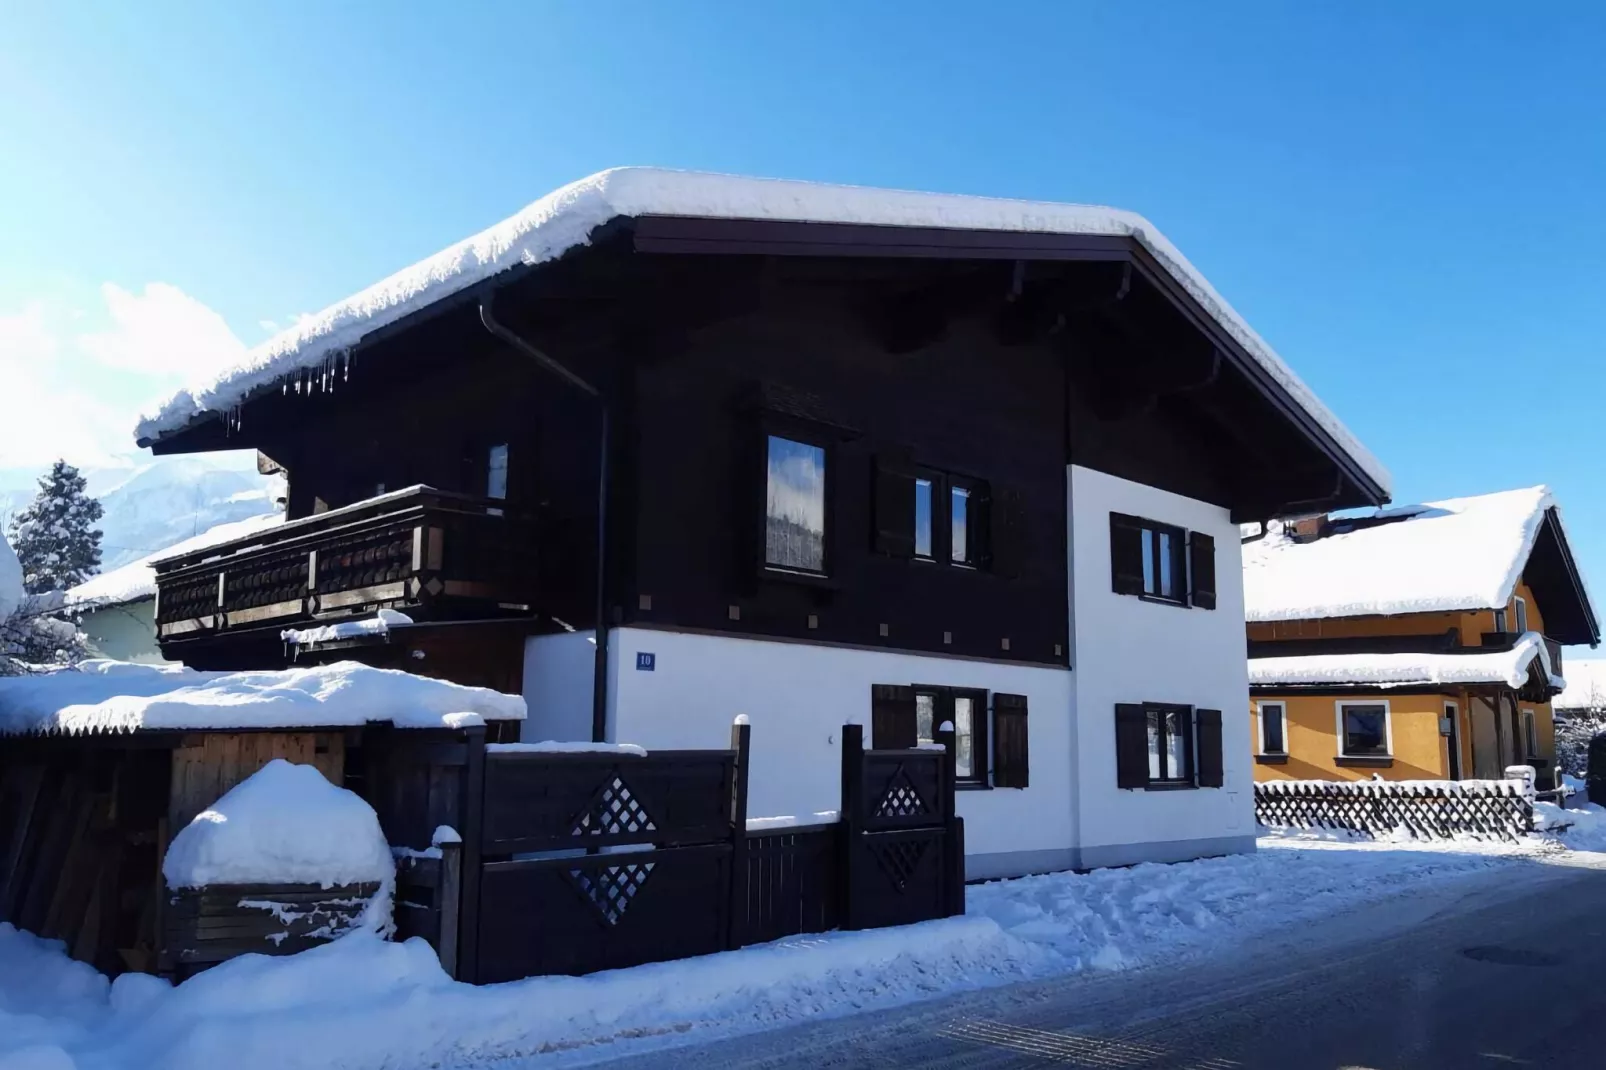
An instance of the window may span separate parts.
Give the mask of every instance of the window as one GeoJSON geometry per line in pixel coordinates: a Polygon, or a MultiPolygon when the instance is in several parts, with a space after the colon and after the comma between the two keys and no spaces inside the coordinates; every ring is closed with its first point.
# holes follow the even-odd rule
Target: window
{"type": "MultiPolygon", "coordinates": [[[[508,491],[509,446],[503,443],[490,446],[487,452],[486,479],[486,497],[493,500],[506,500],[508,491]]],[[[503,511],[497,507],[487,511],[492,515],[502,516],[503,511]]]]}
{"type": "Polygon", "coordinates": [[[1540,754],[1536,723],[1536,717],[1534,709],[1522,709],[1521,714],[1526,758],[1531,760],[1538,758],[1540,754]]]}
{"type": "Polygon", "coordinates": [[[969,519],[970,489],[963,487],[953,486],[950,495],[950,518],[951,524],[950,557],[953,563],[965,565],[973,564],[968,539],[969,519]]]}
{"type": "Polygon", "coordinates": [[[914,557],[929,560],[934,559],[932,510],[933,485],[931,479],[915,479],[914,528],[914,557]]]}
{"type": "Polygon", "coordinates": [[[505,443],[489,446],[487,458],[486,497],[497,500],[505,500],[508,495],[508,480],[509,446],[505,443]]]}
{"type": "MultiPolygon", "coordinates": [[[[945,722],[952,722],[955,734],[954,770],[957,783],[963,786],[986,786],[989,772],[988,693],[984,690],[928,685],[873,685],[872,690],[871,746],[878,749],[903,749],[934,742],[938,731],[945,722]]],[[[999,696],[1004,699],[1018,699],[1019,726],[1011,722],[1011,755],[1018,751],[1019,779],[1025,779],[1025,698],[1018,696],[999,696]]],[[[1025,787],[1023,783],[1009,785],[1025,787]]]]}
{"type": "Polygon", "coordinates": [[[1498,633],[1505,633],[1507,630],[1507,611],[1503,608],[1494,610],[1494,631],[1498,633]]]}
{"type": "Polygon", "coordinates": [[[1338,725],[1341,757],[1387,758],[1392,756],[1388,703],[1347,703],[1339,702],[1338,707],[1338,725]]]}
{"type": "Polygon", "coordinates": [[[1514,602],[1514,614],[1515,632],[1519,634],[1526,633],[1529,629],[1528,625],[1527,602],[1521,597],[1515,597],[1514,602]]]}
{"type": "Polygon", "coordinates": [[[1191,708],[1149,705],[1145,707],[1149,780],[1150,784],[1172,782],[1191,783],[1193,778],[1191,708]]]}
{"type": "MultiPolygon", "coordinates": [[[[987,483],[915,465],[906,455],[894,452],[876,457],[875,471],[874,548],[887,556],[944,563],[963,568],[991,567],[996,540],[992,536],[993,511],[987,483]]],[[[1013,574],[1013,562],[1006,562],[1008,574],[1013,574]]]]}
{"type": "Polygon", "coordinates": [[[1222,787],[1225,783],[1221,711],[1163,703],[1117,704],[1116,708],[1116,758],[1117,786],[1124,789],[1158,789],[1188,787],[1222,787]]]}
{"type": "Polygon", "coordinates": [[[976,778],[976,725],[981,721],[975,717],[975,700],[971,695],[957,694],[953,698],[953,720],[956,737],[956,752],[955,775],[958,780],[972,780],[976,778]]]}
{"type": "Polygon", "coordinates": [[[1141,518],[1111,513],[1111,549],[1112,589],[1115,593],[1136,595],[1150,600],[1214,610],[1216,606],[1214,538],[1207,534],[1141,518]]]}
{"type": "Polygon", "coordinates": [[[822,447],[770,434],[767,440],[765,539],[765,565],[773,568],[824,575],[826,569],[826,454],[822,447]]]}
{"type": "Polygon", "coordinates": [[[1264,755],[1286,755],[1285,720],[1285,706],[1281,703],[1259,703],[1260,732],[1260,753],[1264,755]]]}

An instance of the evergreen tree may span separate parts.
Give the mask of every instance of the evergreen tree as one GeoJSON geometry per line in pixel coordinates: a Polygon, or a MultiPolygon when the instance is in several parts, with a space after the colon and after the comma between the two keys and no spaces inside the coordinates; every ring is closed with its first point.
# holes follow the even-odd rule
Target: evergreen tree
{"type": "Polygon", "coordinates": [[[30,594],[69,589],[94,575],[99,567],[101,532],[92,526],[104,515],[100,503],[85,493],[86,482],[77,469],[63,461],[56,461],[48,474],[39,478],[39,491],[31,504],[14,518],[10,541],[23,568],[25,589],[30,594]]]}

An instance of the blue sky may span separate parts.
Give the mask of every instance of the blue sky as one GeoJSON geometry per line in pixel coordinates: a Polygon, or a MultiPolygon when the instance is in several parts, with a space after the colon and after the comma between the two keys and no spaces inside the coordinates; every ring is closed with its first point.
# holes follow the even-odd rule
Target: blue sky
{"type": "Polygon", "coordinates": [[[0,432],[0,469],[47,448],[89,454],[129,449],[122,425],[141,406],[244,345],[510,213],[555,186],[606,166],[642,163],[974,193],[1116,204],[1149,215],[1393,471],[1402,502],[1547,482],[1557,487],[1586,568],[1606,592],[1606,513],[1596,461],[1606,326],[1606,63],[1606,12],[1579,5],[1321,3],[993,4],[279,4],[258,9],[175,1],[158,5],[13,6],[0,49],[0,368],[28,363],[21,387],[34,425],[0,432]]]}

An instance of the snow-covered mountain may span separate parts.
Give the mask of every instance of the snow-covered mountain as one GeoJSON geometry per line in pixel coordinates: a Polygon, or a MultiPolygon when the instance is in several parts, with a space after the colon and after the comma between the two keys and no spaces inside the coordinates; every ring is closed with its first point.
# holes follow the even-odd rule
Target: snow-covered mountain
{"type": "MultiPolygon", "coordinates": [[[[114,569],[218,525],[276,511],[275,498],[283,496],[282,480],[256,473],[253,454],[220,454],[155,458],[125,467],[84,470],[89,493],[100,500],[105,510],[102,522],[102,572],[114,569]]],[[[32,501],[37,473],[13,469],[0,472],[0,523],[32,501]]]]}

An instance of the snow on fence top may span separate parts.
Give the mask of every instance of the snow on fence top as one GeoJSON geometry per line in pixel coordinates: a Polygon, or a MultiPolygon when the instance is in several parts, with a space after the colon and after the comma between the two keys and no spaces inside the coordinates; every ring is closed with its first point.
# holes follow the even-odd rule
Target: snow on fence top
{"type": "Polygon", "coordinates": [[[114,570],[97,575],[67,591],[66,602],[67,606],[82,609],[123,605],[155,596],[157,587],[154,563],[167,557],[189,553],[249,536],[283,522],[284,514],[275,512],[217,525],[189,539],[184,540],[114,570]]]}
{"type": "Polygon", "coordinates": [[[511,217],[373,285],[262,343],[217,377],[180,391],[136,427],[141,446],[180,429],[205,412],[224,413],[291,373],[318,367],[381,327],[515,266],[544,263],[588,242],[594,230],[615,218],[647,215],[813,222],[967,230],[1128,236],[1138,240],[1189,293],[1385,491],[1390,487],[1389,473],[1157,229],[1136,213],[1104,207],[892,190],[648,168],[621,168],[600,172],[552,192],[511,217]]]}
{"type": "Polygon", "coordinates": [[[335,727],[387,721],[406,728],[460,727],[467,722],[523,719],[527,710],[521,697],[349,662],[274,671],[202,672],[181,667],[91,660],[68,670],[0,679],[0,734],[60,732],[69,734],[142,730],[229,730],[255,728],[335,727]]]}
{"type": "Polygon", "coordinates": [[[395,872],[391,852],[374,810],[356,794],[331,784],[316,768],[276,758],[221,797],[174,837],[163,862],[163,875],[171,889],[224,884],[288,883],[330,886],[388,882],[395,872]]]}
{"type": "Polygon", "coordinates": [[[1546,511],[1557,504],[1547,486],[1529,488],[1379,511],[1372,518],[1404,518],[1298,543],[1279,530],[1243,545],[1246,619],[1252,622],[1497,608],[1506,606],[1531,552],[1546,511]]]}
{"type": "Polygon", "coordinates": [[[1551,685],[1560,688],[1565,682],[1551,666],[1548,650],[1538,632],[1525,633],[1510,650],[1481,653],[1365,653],[1310,655],[1249,659],[1249,681],[1252,686],[1365,684],[1383,688],[1420,685],[1501,683],[1514,689],[1522,687],[1529,677],[1531,666],[1537,657],[1551,685]]]}

